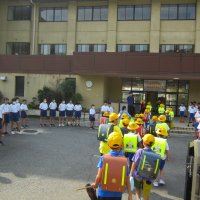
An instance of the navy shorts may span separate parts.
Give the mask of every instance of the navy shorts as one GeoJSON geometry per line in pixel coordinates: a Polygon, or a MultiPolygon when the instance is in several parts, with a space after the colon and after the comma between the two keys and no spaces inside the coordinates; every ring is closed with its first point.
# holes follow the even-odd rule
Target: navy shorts
{"type": "Polygon", "coordinates": [[[20,112],[19,110],[18,112],[18,118],[20,118],[21,117],[20,112]]]}
{"type": "Polygon", "coordinates": [[[184,113],[186,113],[184,111],[180,111],[179,115],[180,113],[180,117],[184,117],[184,113]]]}
{"type": "Polygon", "coordinates": [[[26,111],[21,111],[21,118],[27,118],[27,116],[26,111]]]}
{"type": "Polygon", "coordinates": [[[164,168],[165,164],[165,161],[167,161],[162,159],[161,158],[160,163],[159,169],[162,170],[164,168]]]}
{"type": "Polygon", "coordinates": [[[75,111],[75,118],[81,118],[81,111],[75,111]]]}
{"type": "Polygon", "coordinates": [[[2,118],[0,118],[0,129],[2,129],[2,118]]]}
{"type": "Polygon", "coordinates": [[[40,116],[43,117],[47,117],[47,110],[40,110],[40,116]]]}
{"type": "Polygon", "coordinates": [[[51,109],[50,110],[50,117],[56,117],[56,110],[54,109],[55,110],[51,109]]]}
{"type": "Polygon", "coordinates": [[[61,117],[65,117],[65,111],[59,111],[59,116],[61,117]]]}
{"type": "Polygon", "coordinates": [[[4,114],[4,123],[9,123],[10,121],[10,114],[4,114]]]}
{"type": "Polygon", "coordinates": [[[197,131],[198,129],[197,128],[199,124],[199,122],[195,122],[194,125],[195,130],[197,131]]]}
{"type": "Polygon", "coordinates": [[[19,121],[19,114],[17,113],[12,113],[12,119],[11,117],[12,121],[17,122],[19,121]]]}
{"type": "Polygon", "coordinates": [[[68,117],[72,117],[73,115],[73,110],[66,110],[66,116],[68,117]]]}
{"type": "Polygon", "coordinates": [[[89,119],[92,123],[93,122],[95,121],[95,117],[91,115],[90,114],[89,119]]]}
{"type": "Polygon", "coordinates": [[[189,116],[191,120],[194,120],[195,118],[194,119],[195,113],[190,113],[190,116],[189,116]]]}

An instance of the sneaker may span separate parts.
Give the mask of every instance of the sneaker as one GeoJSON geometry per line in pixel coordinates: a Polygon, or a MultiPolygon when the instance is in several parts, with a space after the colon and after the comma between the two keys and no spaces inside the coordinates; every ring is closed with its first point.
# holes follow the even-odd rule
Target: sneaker
{"type": "Polygon", "coordinates": [[[0,140],[0,145],[3,146],[5,145],[2,140],[1,142],[0,140]]]}
{"type": "Polygon", "coordinates": [[[62,124],[59,124],[59,128],[61,125],[62,124]]]}
{"type": "Polygon", "coordinates": [[[160,179],[159,182],[160,185],[165,185],[165,181],[162,179],[160,179]]]}
{"type": "Polygon", "coordinates": [[[64,127],[64,124],[61,125],[64,127]]]}
{"type": "Polygon", "coordinates": [[[154,187],[158,187],[159,186],[158,181],[154,181],[153,184],[154,187]]]}

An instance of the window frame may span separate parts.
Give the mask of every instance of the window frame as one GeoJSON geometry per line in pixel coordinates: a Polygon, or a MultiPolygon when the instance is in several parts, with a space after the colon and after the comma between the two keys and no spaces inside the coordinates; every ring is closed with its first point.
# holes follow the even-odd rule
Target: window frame
{"type": "Polygon", "coordinates": [[[117,44],[116,47],[117,52],[121,53],[126,52],[142,53],[149,53],[150,45],[148,44],[117,44]],[[146,46],[147,47],[147,51],[136,51],[136,46],[144,46],[142,47],[146,46]],[[119,51],[119,47],[122,46],[124,46],[122,45],[129,47],[129,51],[119,51]]]}
{"type": "Polygon", "coordinates": [[[68,7],[40,7],[39,10],[39,22],[63,22],[68,22],[68,7]],[[51,20],[53,21],[47,20],[47,10],[50,9],[48,10],[52,9],[53,11],[53,20],[51,20]],[[57,10],[60,9],[61,13],[61,20],[56,20],[55,18],[55,14],[56,10],[57,10]],[[43,21],[41,15],[41,11],[44,10],[46,11],[46,21],[45,20],[43,21]],[[62,20],[63,18],[63,10],[66,10],[66,20],[62,20]]]}
{"type": "Polygon", "coordinates": [[[28,42],[7,42],[6,45],[6,55],[30,55],[30,43],[28,42]],[[18,45],[16,44],[21,45],[27,45],[26,48],[26,50],[29,50],[25,52],[27,52],[27,54],[22,54],[16,53],[18,52],[13,53],[15,50],[16,48],[17,50],[16,46],[13,45],[18,45]],[[12,45],[11,48],[11,54],[8,54],[8,45],[12,45]]]}
{"type": "MultiPolygon", "coordinates": [[[[14,5],[12,6],[8,6],[7,9],[7,21],[30,21],[31,20],[32,12],[32,7],[30,5],[26,5],[18,6],[14,5]],[[15,17],[16,13],[16,8],[21,8],[21,9],[25,8],[29,8],[29,14],[28,19],[23,19],[25,18],[21,19],[23,18],[17,19],[15,19],[16,15],[15,17]],[[13,8],[12,19],[9,19],[9,9],[12,8],[13,8]]],[[[21,13],[22,17],[24,13],[21,13]]]]}
{"type": "Polygon", "coordinates": [[[185,54],[189,54],[194,53],[195,45],[193,44],[160,44],[159,50],[160,48],[159,52],[162,53],[176,53],[185,54]],[[180,47],[183,46],[183,49],[183,50],[188,48],[184,48],[186,46],[190,46],[188,45],[192,46],[192,51],[191,52],[189,51],[184,52],[180,51],[180,47]],[[174,46],[174,50],[169,52],[166,52],[166,46],[169,45],[174,46]],[[162,47],[165,46],[165,52],[162,52],[162,47]]]}
{"type": "Polygon", "coordinates": [[[15,76],[15,96],[17,96],[24,97],[25,85],[25,76],[15,76]],[[17,80],[20,81],[24,82],[23,83],[23,88],[21,84],[20,86],[21,82],[19,85],[19,81],[17,85],[17,80]],[[21,79],[23,80],[20,80],[21,79]]]}
{"type": "Polygon", "coordinates": [[[81,53],[92,53],[90,52],[98,53],[102,53],[106,52],[107,46],[106,44],[76,44],[76,52],[81,53]],[[96,45],[98,50],[98,46],[102,45],[100,46],[103,46],[100,48],[104,48],[105,51],[94,51],[96,45]],[[82,46],[84,45],[88,46],[88,50],[90,51],[82,51],[82,46]],[[79,48],[81,48],[81,51],[79,51],[79,48]]]}
{"type": "Polygon", "coordinates": [[[39,55],[45,56],[54,55],[62,56],[67,54],[67,44],[40,44],[39,43],[38,48],[39,55]],[[62,50],[65,45],[65,48],[66,52],[60,53],[59,52],[60,47],[62,47],[62,50]],[[47,49],[49,54],[44,54],[45,50],[45,46],[46,48],[47,49]],[[56,53],[56,48],[57,50],[58,48],[58,53],[56,53]],[[56,47],[57,45],[57,48],[56,47]],[[52,53],[53,52],[55,53],[52,53]]]}

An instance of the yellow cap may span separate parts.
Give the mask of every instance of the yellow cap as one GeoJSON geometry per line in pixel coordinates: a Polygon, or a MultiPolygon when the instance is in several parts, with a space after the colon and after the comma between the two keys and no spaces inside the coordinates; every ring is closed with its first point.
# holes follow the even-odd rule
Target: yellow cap
{"type": "Polygon", "coordinates": [[[145,135],[142,139],[144,144],[149,145],[147,146],[152,146],[155,142],[155,137],[151,134],[145,134],[145,135]]]}
{"type": "Polygon", "coordinates": [[[135,114],[135,118],[139,118],[140,116],[140,114],[135,114]]]}
{"type": "Polygon", "coordinates": [[[132,131],[133,131],[139,128],[139,126],[134,122],[130,122],[127,128],[132,131]]]}
{"type": "Polygon", "coordinates": [[[130,120],[128,118],[124,118],[122,121],[123,125],[127,126],[129,124],[130,120]]]}
{"type": "Polygon", "coordinates": [[[166,120],[166,116],[164,115],[160,115],[158,118],[159,121],[161,122],[165,122],[166,120]]]}
{"type": "Polygon", "coordinates": [[[144,113],[148,114],[150,111],[149,109],[145,109],[144,113]]]}
{"type": "Polygon", "coordinates": [[[103,116],[108,117],[109,117],[109,113],[108,112],[104,112],[103,116]]]}
{"type": "Polygon", "coordinates": [[[165,105],[164,104],[160,104],[160,107],[165,107],[165,105]]]}
{"type": "Polygon", "coordinates": [[[167,114],[169,114],[170,110],[169,112],[169,109],[164,112],[167,114]]]}
{"type": "Polygon", "coordinates": [[[157,135],[161,135],[167,137],[168,136],[167,129],[163,127],[161,127],[156,130],[157,135]]]}
{"type": "Polygon", "coordinates": [[[138,119],[134,122],[139,125],[144,124],[143,120],[140,118],[136,118],[138,119]]]}
{"type": "Polygon", "coordinates": [[[108,137],[108,139],[107,143],[110,148],[115,149],[120,148],[122,146],[123,140],[122,135],[120,133],[116,132],[112,132],[108,137]]]}
{"type": "Polygon", "coordinates": [[[144,114],[140,113],[142,114],[139,114],[139,118],[143,118],[142,119],[144,118],[144,114]]]}
{"type": "Polygon", "coordinates": [[[125,113],[123,113],[121,117],[122,119],[129,118],[129,116],[125,113]]]}
{"type": "Polygon", "coordinates": [[[118,114],[116,113],[111,113],[109,116],[109,121],[111,122],[118,119],[118,114]]]}
{"type": "Polygon", "coordinates": [[[157,121],[158,120],[157,116],[153,115],[155,116],[152,116],[152,121],[157,121]]]}

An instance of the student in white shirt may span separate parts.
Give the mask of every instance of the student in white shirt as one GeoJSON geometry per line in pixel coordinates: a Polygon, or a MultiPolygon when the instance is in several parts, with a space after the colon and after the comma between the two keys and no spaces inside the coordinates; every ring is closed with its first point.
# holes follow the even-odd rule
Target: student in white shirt
{"type": "Polygon", "coordinates": [[[195,117],[194,117],[196,112],[196,108],[193,103],[194,102],[191,102],[189,107],[188,110],[189,114],[189,118],[188,127],[190,122],[191,123],[192,123],[193,126],[195,121],[195,117]]]}
{"type": "Polygon", "coordinates": [[[47,112],[48,106],[46,97],[45,99],[44,97],[43,102],[41,102],[39,106],[40,112],[40,126],[42,127],[48,125],[46,124],[47,122],[47,112]]]}
{"type": "Polygon", "coordinates": [[[107,102],[105,101],[101,108],[101,113],[103,117],[104,112],[109,112],[109,110],[107,102]]]}
{"type": "Polygon", "coordinates": [[[96,112],[95,107],[95,106],[96,105],[92,104],[90,109],[89,112],[90,128],[93,129],[94,129],[95,117],[96,112]]]}
{"type": "Polygon", "coordinates": [[[4,98],[4,104],[2,104],[3,119],[3,132],[4,136],[6,134],[8,134],[8,125],[10,122],[10,107],[9,100],[8,98],[4,98]]]}
{"type": "Polygon", "coordinates": [[[66,104],[66,125],[69,126],[69,125],[73,126],[73,121],[72,120],[73,114],[74,106],[71,100],[66,104]]]}
{"type": "Polygon", "coordinates": [[[19,107],[17,103],[16,104],[16,100],[14,97],[12,100],[12,104],[10,105],[10,109],[11,125],[11,133],[14,134],[15,134],[15,127],[18,127],[16,128],[18,132],[20,132],[20,128],[19,117],[19,107]]]}
{"type": "Polygon", "coordinates": [[[111,102],[108,102],[108,110],[109,114],[114,112],[114,110],[112,106],[111,107],[111,102]]]}
{"type": "Polygon", "coordinates": [[[58,107],[59,113],[59,126],[64,126],[65,118],[65,113],[66,105],[64,100],[61,101],[63,102],[59,104],[59,109],[58,107]]]}
{"type": "Polygon", "coordinates": [[[57,104],[54,98],[50,104],[49,103],[50,115],[50,126],[55,126],[55,120],[56,114],[57,104]]]}
{"type": "Polygon", "coordinates": [[[21,127],[25,128],[28,127],[27,120],[27,116],[28,108],[26,103],[26,99],[25,101],[24,99],[20,107],[21,111],[21,127]]]}
{"type": "Polygon", "coordinates": [[[78,102],[77,102],[74,107],[75,115],[75,126],[80,126],[80,121],[82,108],[81,104],[78,102]]]}
{"type": "Polygon", "coordinates": [[[182,103],[179,108],[180,120],[178,121],[183,122],[184,122],[184,117],[186,109],[185,105],[182,103]]]}

